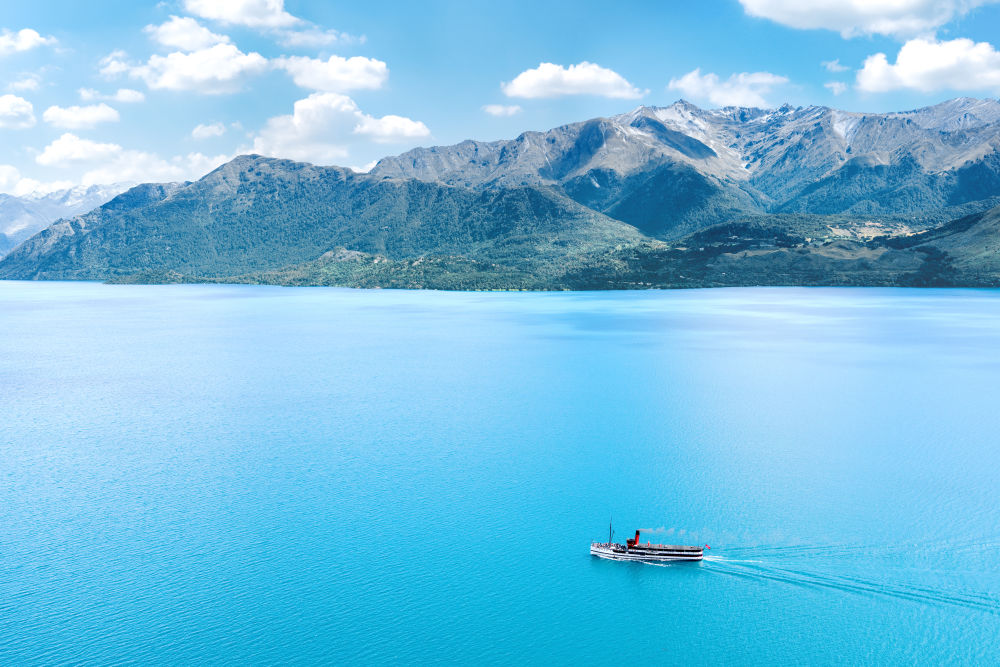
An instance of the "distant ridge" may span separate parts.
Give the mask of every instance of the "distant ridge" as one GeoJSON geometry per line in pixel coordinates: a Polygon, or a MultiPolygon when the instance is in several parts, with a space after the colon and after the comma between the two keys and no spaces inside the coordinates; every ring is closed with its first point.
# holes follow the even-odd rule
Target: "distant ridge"
{"type": "Polygon", "coordinates": [[[88,211],[106,202],[132,185],[127,183],[108,185],[78,186],[46,193],[37,193],[20,196],[0,194],[0,258],[21,242],[43,229],[58,219],[72,217],[88,211]]]}
{"type": "Polygon", "coordinates": [[[683,100],[666,107],[647,107],[494,142],[465,141],[453,146],[421,148],[381,160],[368,174],[256,156],[241,156],[193,183],[139,186],[89,213],[57,223],[24,243],[0,263],[0,277],[26,279],[107,279],[119,281],[221,281],[413,287],[549,289],[675,287],[753,284],[997,285],[996,242],[1000,198],[1000,101],[959,98],[927,108],[888,114],[854,113],[819,107],[701,109],[683,100]]]}

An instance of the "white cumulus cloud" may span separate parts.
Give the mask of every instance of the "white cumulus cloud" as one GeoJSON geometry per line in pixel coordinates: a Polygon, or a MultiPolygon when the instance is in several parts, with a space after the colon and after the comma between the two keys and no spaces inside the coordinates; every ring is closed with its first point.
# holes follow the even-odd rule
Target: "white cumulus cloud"
{"type": "Polygon", "coordinates": [[[846,71],[851,68],[841,64],[838,59],[833,59],[835,60],[821,62],[821,64],[827,71],[836,73],[846,71]]]}
{"type": "Polygon", "coordinates": [[[228,36],[214,33],[200,24],[195,19],[188,17],[180,17],[171,15],[169,20],[160,25],[149,25],[143,30],[161,45],[186,51],[195,51],[208,48],[216,44],[231,42],[228,36]]]}
{"type": "Polygon", "coordinates": [[[257,52],[244,53],[231,43],[221,43],[208,48],[187,53],[178,51],[164,55],[152,55],[146,64],[132,66],[124,60],[125,54],[116,51],[102,60],[102,73],[112,77],[126,72],[130,77],[143,80],[150,89],[160,89],[178,91],[194,91],[206,94],[219,94],[238,91],[247,77],[265,71],[269,62],[257,52]]]}
{"type": "Polygon", "coordinates": [[[254,139],[253,152],[265,155],[326,164],[331,164],[349,156],[349,147],[353,137],[368,137],[382,143],[427,136],[430,132],[423,123],[399,116],[392,115],[376,118],[362,112],[351,98],[341,94],[325,92],[313,94],[295,102],[292,114],[272,117],[254,139]]]}
{"type": "Polygon", "coordinates": [[[350,97],[334,93],[316,93],[295,102],[292,114],[272,117],[254,139],[253,151],[263,155],[329,164],[348,156],[347,137],[358,123],[360,110],[350,97]]]}
{"type": "Polygon", "coordinates": [[[511,81],[500,84],[503,91],[508,97],[531,98],[547,98],[571,95],[593,95],[611,98],[632,99],[642,97],[647,91],[640,90],[615,71],[585,61],[578,64],[566,67],[551,63],[540,63],[537,68],[527,70],[521,73],[511,81]]]}
{"type": "Polygon", "coordinates": [[[825,88],[829,89],[833,94],[833,95],[838,96],[843,93],[847,91],[848,87],[845,83],[838,81],[832,81],[823,84],[825,88]]]}
{"type": "Polygon", "coordinates": [[[11,194],[20,194],[17,192],[20,182],[23,180],[20,171],[15,167],[11,165],[0,164],[0,193],[11,194]]]}
{"type": "Polygon", "coordinates": [[[775,87],[785,84],[789,81],[786,77],[767,72],[741,73],[731,75],[728,79],[722,80],[714,73],[701,74],[700,68],[692,71],[679,78],[672,78],[667,86],[671,90],[676,90],[687,96],[698,99],[705,99],[718,106],[727,106],[768,107],[765,97],[775,87]]]}
{"type": "Polygon", "coordinates": [[[47,123],[56,127],[67,129],[87,129],[92,128],[101,123],[110,122],[117,122],[120,118],[118,111],[103,102],[95,105],[62,107],[58,106],[50,106],[43,114],[43,120],[47,123]]]}
{"type": "Polygon", "coordinates": [[[27,51],[45,45],[54,45],[57,41],[53,36],[44,37],[34,30],[26,28],[15,32],[8,30],[3,30],[0,34],[0,56],[6,55],[17,52],[27,51]]]}
{"type": "Polygon", "coordinates": [[[245,26],[267,33],[283,46],[291,48],[316,49],[336,44],[344,45],[365,42],[366,38],[331,29],[327,29],[299,18],[287,12],[284,6],[284,0],[184,0],[184,6],[187,11],[201,18],[220,22],[224,24],[245,26]]]}
{"type": "Polygon", "coordinates": [[[150,152],[128,149],[114,143],[103,143],[81,138],[71,133],[65,133],[47,146],[35,159],[38,164],[51,167],[66,168],[82,165],[94,165],[85,171],[79,181],[84,185],[103,184],[121,182],[139,182],[193,180],[231,158],[225,155],[207,156],[197,152],[166,158],[150,152]]]}
{"type": "Polygon", "coordinates": [[[979,6],[993,3],[998,0],[808,0],[740,0],[747,14],[768,19],[793,28],[804,29],[826,29],[838,31],[845,38],[869,34],[881,34],[907,37],[930,32],[979,6]]]}
{"type": "Polygon", "coordinates": [[[19,170],[15,167],[11,165],[0,165],[0,193],[11,194],[18,196],[30,193],[32,189],[23,187],[22,183],[27,179],[23,179],[19,170]]]}
{"type": "Polygon", "coordinates": [[[33,111],[33,105],[27,100],[21,97],[10,94],[0,95],[0,128],[13,129],[23,129],[31,127],[35,125],[36,121],[33,111]]]}
{"type": "Polygon", "coordinates": [[[202,18],[254,28],[286,28],[301,23],[301,20],[285,11],[284,0],[183,0],[186,11],[202,18]]]}
{"type": "Polygon", "coordinates": [[[370,58],[356,56],[348,58],[333,55],[328,60],[324,60],[298,56],[278,58],[273,62],[276,66],[286,71],[298,86],[309,89],[327,92],[343,92],[359,89],[376,89],[381,87],[388,78],[388,68],[385,62],[370,58]]]}
{"type": "Polygon", "coordinates": [[[221,121],[209,124],[199,124],[191,132],[192,137],[199,140],[222,136],[226,131],[226,127],[221,121]]]}
{"type": "Polygon", "coordinates": [[[88,102],[106,100],[124,103],[137,103],[145,101],[145,95],[140,91],[124,88],[118,89],[115,93],[106,95],[94,89],[82,88],[78,90],[81,100],[88,102]]]}
{"type": "MultiPolygon", "coordinates": [[[[0,193],[11,194],[18,196],[22,196],[30,194],[47,194],[54,191],[68,188],[74,186],[73,182],[66,180],[43,182],[30,178],[24,177],[18,169],[11,165],[0,165],[0,193]]],[[[16,231],[10,229],[7,231],[16,231]]]]}
{"type": "Polygon", "coordinates": [[[482,107],[482,110],[488,114],[494,116],[512,116],[521,112],[522,108],[518,105],[487,104],[482,107]]]}
{"type": "Polygon", "coordinates": [[[962,38],[946,41],[918,38],[906,42],[899,50],[895,63],[889,63],[886,53],[878,53],[868,57],[857,74],[857,88],[870,92],[882,92],[905,89],[927,92],[942,90],[971,91],[983,90],[1000,91],[1000,53],[991,44],[962,38]]]}
{"type": "Polygon", "coordinates": [[[82,174],[81,183],[87,185],[128,182],[160,182],[196,180],[232,158],[228,155],[208,156],[198,152],[164,158],[154,153],[135,150],[122,150],[119,154],[82,174]]]}
{"type": "Polygon", "coordinates": [[[77,163],[92,162],[111,159],[121,153],[122,147],[116,144],[98,142],[81,138],[71,133],[65,133],[45,147],[35,160],[39,165],[57,167],[67,167],[77,163]]]}
{"type": "Polygon", "coordinates": [[[12,187],[20,180],[21,176],[20,171],[15,167],[11,165],[4,165],[0,164],[0,192],[9,192],[12,187]]]}

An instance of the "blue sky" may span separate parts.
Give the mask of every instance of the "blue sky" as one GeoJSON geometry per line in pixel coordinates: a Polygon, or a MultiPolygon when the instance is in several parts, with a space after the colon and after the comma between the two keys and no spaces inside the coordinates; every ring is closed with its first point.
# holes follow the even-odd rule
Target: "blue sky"
{"type": "Polygon", "coordinates": [[[857,111],[892,111],[928,105],[960,95],[993,96],[1000,92],[1000,3],[996,0],[725,0],[702,2],[472,2],[446,1],[345,3],[298,0],[167,0],[162,2],[40,0],[3,4],[0,19],[0,192],[21,193],[83,183],[193,179],[240,152],[255,152],[322,163],[364,168],[377,158],[416,146],[513,137],[522,131],[623,112],[641,104],[662,106],[682,97],[702,106],[819,104],[857,111]]]}

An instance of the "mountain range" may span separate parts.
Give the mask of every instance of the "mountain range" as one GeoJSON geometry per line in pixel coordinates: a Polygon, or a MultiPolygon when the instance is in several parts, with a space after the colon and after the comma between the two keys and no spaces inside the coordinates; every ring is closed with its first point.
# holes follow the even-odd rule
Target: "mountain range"
{"type": "Polygon", "coordinates": [[[1000,101],[960,98],[922,109],[886,114],[855,113],[820,107],[702,109],[682,100],[666,107],[649,107],[493,142],[465,141],[455,146],[420,148],[379,161],[369,174],[257,156],[240,156],[193,183],[143,184],[84,214],[62,219],[25,241],[0,262],[0,277],[19,279],[95,279],[125,282],[219,281],[390,287],[551,289],[673,287],[760,284],[903,285],[997,285],[1000,272],[1000,101]]]}
{"type": "Polygon", "coordinates": [[[120,183],[109,185],[78,186],[45,193],[36,193],[20,196],[0,193],[0,258],[21,242],[37,233],[58,219],[72,217],[89,211],[113,198],[135,184],[120,183]]]}

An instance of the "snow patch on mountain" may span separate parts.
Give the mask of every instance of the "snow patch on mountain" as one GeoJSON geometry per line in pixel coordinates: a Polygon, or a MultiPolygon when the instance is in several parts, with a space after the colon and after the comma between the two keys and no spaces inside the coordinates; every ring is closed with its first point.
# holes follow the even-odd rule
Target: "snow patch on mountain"
{"type": "Polygon", "coordinates": [[[860,117],[856,114],[835,110],[831,110],[831,124],[835,133],[842,138],[845,142],[850,143],[853,136],[853,131],[858,124],[860,117]]]}

